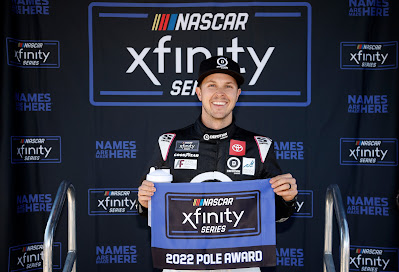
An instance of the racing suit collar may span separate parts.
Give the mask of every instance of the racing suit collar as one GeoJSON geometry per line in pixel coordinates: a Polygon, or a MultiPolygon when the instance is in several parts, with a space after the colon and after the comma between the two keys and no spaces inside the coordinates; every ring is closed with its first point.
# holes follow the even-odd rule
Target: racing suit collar
{"type": "Polygon", "coordinates": [[[214,141],[227,139],[231,139],[232,136],[237,128],[235,124],[235,119],[233,115],[233,118],[232,123],[228,126],[224,128],[219,130],[215,130],[207,127],[203,124],[201,120],[201,116],[196,120],[195,124],[195,128],[201,139],[202,139],[206,141],[214,141]]]}

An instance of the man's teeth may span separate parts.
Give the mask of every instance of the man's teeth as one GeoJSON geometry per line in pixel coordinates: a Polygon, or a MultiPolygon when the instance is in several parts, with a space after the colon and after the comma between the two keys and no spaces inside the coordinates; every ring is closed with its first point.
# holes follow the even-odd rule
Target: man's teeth
{"type": "Polygon", "coordinates": [[[225,102],[213,102],[213,104],[218,105],[224,105],[227,103],[225,102]]]}

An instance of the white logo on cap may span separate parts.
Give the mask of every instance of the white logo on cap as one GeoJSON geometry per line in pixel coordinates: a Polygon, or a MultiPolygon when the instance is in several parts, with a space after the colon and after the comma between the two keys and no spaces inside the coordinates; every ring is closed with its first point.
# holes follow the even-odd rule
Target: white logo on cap
{"type": "Polygon", "coordinates": [[[228,69],[228,67],[226,67],[228,63],[228,61],[225,57],[221,57],[217,59],[217,64],[218,64],[217,68],[226,69],[228,69]]]}

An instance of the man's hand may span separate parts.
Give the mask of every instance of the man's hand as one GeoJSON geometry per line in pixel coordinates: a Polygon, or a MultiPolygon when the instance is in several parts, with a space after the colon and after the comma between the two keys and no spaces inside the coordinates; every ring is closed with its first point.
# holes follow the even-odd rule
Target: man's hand
{"type": "Polygon", "coordinates": [[[282,197],[285,201],[289,201],[293,200],[298,193],[297,188],[296,179],[292,177],[292,175],[288,173],[288,174],[279,175],[270,179],[270,183],[273,190],[276,194],[282,197]]]}
{"type": "Polygon", "coordinates": [[[138,200],[141,205],[146,208],[148,208],[148,201],[149,201],[156,190],[154,183],[146,180],[143,180],[142,184],[141,185],[138,189],[138,200]]]}

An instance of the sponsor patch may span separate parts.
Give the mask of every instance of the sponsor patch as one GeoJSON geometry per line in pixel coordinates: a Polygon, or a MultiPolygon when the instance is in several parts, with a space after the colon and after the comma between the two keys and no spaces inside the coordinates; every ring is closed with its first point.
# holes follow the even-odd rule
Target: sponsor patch
{"type": "Polygon", "coordinates": [[[159,137],[158,142],[161,152],[163,160],[166,161],[169,151],[171,145],[173,141],[176,136],[176,134],[168,133],[166,134],[164,134],[159,137]]]}
{"type": "Polygon", "coordinates": [[[220,140],[224,139],[228,137],[228,133],[226,131],[225,133],[217,134],[216,135],[210,134],[205,134],[203,135],[203,139],[207,141],[210,140],[220,140]]]}
{"type": "Polygon", "coordinates": [[[241,162],[239,158],[235,157],[232,157],[227,160],[227,168],[228,166],[227,173],[241,174],[239,169],[241,165],[241,162]]]}
{"type": "Polygon", "coordinates": [[[176,141],[176,144],[175,151],[180,152],[198,152],[199,150],[199,140],[191,140],[193,141],[188,140],[186,141],[176,141]]]}
{"type": "Polygon", "coordinates": [[[174,164],[174,169],[187,169],[196,170],[197,168],[197,160],[191,159],[175,159],[174,164]]]}
{"type": "Polygon", "coordinates": [[[253,158],[248,158],[244,157],[243,160],[242,174],[245,175],[255,175],[255,159],[253,158]]]}
{"type": "Polygon", "coordinates": [[[198,158],[199,156],[199,154],[198,153],[192,154],[194,153],[190,153],[186,152],[188,153],[174,153],[174,157],[190,158],[198,158]]]}
{"type": "Polygon", "coordinates": [[[231,140],[230,141],[229,155],[236,156],[244,156],[246,152],[246,143],[245,141],[231,140]]]}
{"type": "Polygon", "coordinates": [[[272,143],[271,139],[268,138],[263,136],[254,136],[254,138],[258,146],[260,157],[263,164],[264,162],[269,150],[272,143]]]}

